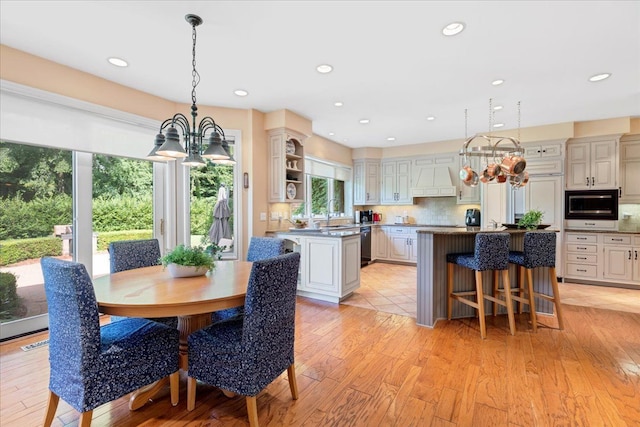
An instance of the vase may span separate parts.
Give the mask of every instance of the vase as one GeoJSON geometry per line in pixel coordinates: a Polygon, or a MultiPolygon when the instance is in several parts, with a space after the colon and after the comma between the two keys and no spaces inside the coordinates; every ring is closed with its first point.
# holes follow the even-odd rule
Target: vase
{"type": "Polygon", "coordinates": [[[208,270],[208,267],[196,266],[185,266],[173,263],[169,263],[167,267],[171,276],[175,278],[190,277],[202,276],[206,274],[208,270]]]}

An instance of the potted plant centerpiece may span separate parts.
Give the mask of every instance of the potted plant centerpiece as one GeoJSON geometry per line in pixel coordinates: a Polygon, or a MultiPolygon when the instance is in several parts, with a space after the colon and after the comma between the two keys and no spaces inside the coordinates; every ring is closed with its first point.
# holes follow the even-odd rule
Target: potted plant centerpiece
{"type": "Polygon", "coordinates": [[[200,246],[189,247],[184,245],[180,245],[159,259],[163,266],[168,269],[172,277],[192,277],[205,275],[207,271],[211,271],[215,266],[215,260],[220,258],[215,250],[207,250],[200,246]]]}
{"type": "Polygon", "coordinates": [[[548,225],[543,225],[541,224],[544,213],[539,210],[530,210],[524,214],[517,224],[519,228],[525,228],[528,230],[539,229],[543,229],[548,227],[548,225]]]}

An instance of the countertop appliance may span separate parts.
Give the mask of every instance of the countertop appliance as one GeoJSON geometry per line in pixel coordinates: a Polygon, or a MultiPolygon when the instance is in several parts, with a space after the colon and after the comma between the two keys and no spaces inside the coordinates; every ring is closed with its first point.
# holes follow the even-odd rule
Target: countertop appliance
{"type": "Polygon", "coordinates": [[[581,220],[618,220],[618,204],[619,190],[615,189],[609,190],[594,190],[572,191],[565,191],[565,219],[570,220],[574,219],[581,220]]]}
{"type": "Polygon", "coordinates": [[[373,211],[371,210],[362,210],[364,211],[360,211],[360,222],[363,223],[368,223],[373,221],[373,211]]]}
{"type": "Polygon", "coordinates": [[[371,239],[372,231],[371,226],[360,227],[361,245],[361,267],[368,265],[371,261],[371,239]]]}
{"type": "Polygon", "coordinates": [[[465,221],[465,225],[469,227],[479,227],[481,226],[480,217],[480,210],[478,209],[468,209],[466,210],[465,221]]]}
{"type": "Polygon", "coordinates": [[[355,224],[359,224],[362,222],[361,217],[361,215],[362,211],[358,210],[357,209],[354,213],[354,222],[355,224]]]}

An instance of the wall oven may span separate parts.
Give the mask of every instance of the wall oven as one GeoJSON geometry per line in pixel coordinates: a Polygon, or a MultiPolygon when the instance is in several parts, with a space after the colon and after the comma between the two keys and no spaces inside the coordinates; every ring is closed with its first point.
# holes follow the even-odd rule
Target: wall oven
{"type": "Polygon", "coordinates": [[[565,220],[618,220],[618,189],[612,190],[595,190],[573,191],[565,191],[565,220]]]}

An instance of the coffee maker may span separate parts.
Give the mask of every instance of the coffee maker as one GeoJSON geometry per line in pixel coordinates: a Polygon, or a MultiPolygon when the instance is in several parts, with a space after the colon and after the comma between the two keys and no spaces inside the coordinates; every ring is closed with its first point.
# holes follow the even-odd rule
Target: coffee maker
{"type": "Polygon", "coordinates": [[[480,221],[480,210],[478,209],[468,209],[466,210],[465,221],[465,225],[468,227],[479,227],[481,226],[480,221]]]}

